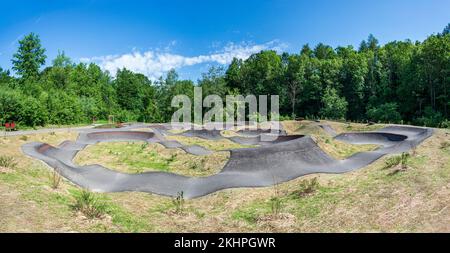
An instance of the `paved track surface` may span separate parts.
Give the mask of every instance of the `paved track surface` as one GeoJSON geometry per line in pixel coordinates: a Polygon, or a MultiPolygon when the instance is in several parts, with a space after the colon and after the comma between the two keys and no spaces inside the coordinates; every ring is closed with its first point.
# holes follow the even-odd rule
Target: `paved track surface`
{"type": "MultiPolygon", "coordinates": [[[[43,161],[73,183],[94,191],[103,192],[137,191],[148,192],[169,196],[175,196],[182,191],[187,199],[203,196],[226,188],[245,187],[263,187],[291,180],[301,176],[313,173],[343,173],[364,167],[378,159],[384,155],[405,152],[421,143],[425,139],[432,135],[432,129],[416,127],[396,126],[389,126],[379,130],[371,132],[345,133],[336,135],[336,140],[357,144],[379,144],[379,148],[373,151],[357,153],[343,160],[337,160],[325,153],[314,141],[310,136],[294,135],[281,135],[276,140],[264,141],[265,131],[244,132],[247,136],[240,136],[228,138],[233,141],[244,144],[260,145],[255,148],[232,149],[229,160],[221,171],[214,175],[206,177],[189,177],[167,172],[146,172],[138,174],[128,174],[115,171],[99,165],[79,166],[71,162],[77,153],[88,145],[100,142],[117,141],[143,141],[162,144],[167,148],[180,148],[190,153],[198,155],[204,155],[212,152],[200,146],[186,146],[176,141],[166,140],[165,135],[169,134],[170,125],[162,124],[153,125],[142,124],[128,126],[124,128],[107,130],[103,129],[83,130],[76,141],[65,141],[56,147],[45,143],[35,142],[25,144],[21,147],[25,154],[43,161]],[[151,128],[154,132],[133,131],[132,128],[151,128]]],[[[195,136],[212,140],[224,138],[219,132],[212,131],[194,130],[180,134],[186,136],[195,136]]],[[[326,131],[331,133],[332,128],[328,126],[326,131]]]]}

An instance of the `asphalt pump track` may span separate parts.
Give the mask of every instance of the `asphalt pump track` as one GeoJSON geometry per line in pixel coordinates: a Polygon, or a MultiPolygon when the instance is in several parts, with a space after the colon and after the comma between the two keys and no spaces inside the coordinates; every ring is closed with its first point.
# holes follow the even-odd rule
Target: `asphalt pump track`
{"type": "Polygon", "coordinates": [[[213,152],[201,146],[195,145],[184,145],[174,140],[168,140],[164,137],[172,134],[170,124],[137,124],[128,126],[122,129],[98,129],[82,130],[76,141],[65,141],[56,146],[40,142],[31,142],[23,145],[22,149],[25,154],[42,161],[54,169],[64,177],[78,186],[99,192],[112,192],[135,191],[146,192],[173,197],[182,192],[185,198],[194,198],[202,196],[224,189],[242,187],[264,187],[288,181],[311,173],[343,173],[365,167],[385,155],[405,152],[417,146],[424,140],[432,135],[433,130],[429,128],[406,126],[391,125],[375,131],[335,134],[334,130],[327,125],[319,126],[338,140],[353,144],[375,144],[380,146],[372,151],[360,152],[342,160],[335,159],[321,149],[311,136],[295,135],[287,135],[282,129],[275,132],[279,138],[266,140],[265,136],[273,134],[265,130],[246,130],[239,132],[237,136],[225,137],[217,130],[189,130],[178,135],[215,140],[226,138],[239,144],[259,145],[254,148],[231,149],[229,160],[220,172],[214,175],[203,177],[190,177],[173,173],[152,171],[135,174],[122,173],[96,164],[81,166],[74,164],[73,160],[77,153],[86,147],[100,142],[123,141],[143,141],[151,143],[159,143],[167,148],[178,148],[195,155],[207,155],[213,152]],[[151,128],[152,132],[148,131],[133,131],[138,128],[151,128]]]}

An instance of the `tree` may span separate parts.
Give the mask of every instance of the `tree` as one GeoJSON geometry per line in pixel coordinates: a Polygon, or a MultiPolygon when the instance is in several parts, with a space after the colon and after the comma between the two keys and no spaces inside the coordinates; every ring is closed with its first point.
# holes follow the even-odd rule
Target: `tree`
{"type": "Polygon", "coordinates": [[[42,48],[39,36],[33,33],[29,33],[31,34],[26,35],[23,39],[19,41],[19,48],[17,52],[13,56],[12,62],[13,64],[13,70],[24,79],[33,78],[37,77],[39,73],[39,69],[45,62],[46,57],[44,48],[42,48]]]}
{"type": "Polygon", "coordinates": [[[62,51],[58,50],[58,54],[55,59],[54,59],[52,63],[54,67],[63,67],[72,66],[73,64],[71,60],[67,55],[66,57],[64,50],[62,51]]]}
{"type": "Polygon", "coordinates": [[[346,48],[339,48],[339,53],[343,59],[342,67],[340,73],[340,81],[343,85],[343,94],[347,102],[350,109],[347,113],[347,118],[353,120],[363,119],[364,115],[365,108],[364,101],[364,85],[365,77],[367,73],[367,62],[363,55],[359,54],[350,46],[346,48]]]}
{"type": "Polygon", "coordinates": [[[305,44],[305,46],[304,44],[301,50],[300,55],[304,55],[311,58],[312,57],[314,57],[314,51],[310,48],[309,44],[305,44]]]}
{"type": "Polygon", "coordinates": [[[117,71],[115,83],[116,85],[117,99],[119,106],[127,110],[138,112],[144,110],[143,97],[143,92],[144,80],[129,70],[124,68],[117,71]]]}
{"type": "Polygon", "coordinates": [[[232,62],[231,62],[226,71],[224,79],[227,85],[230,89],[235,89],[244,90],[244,88],[242,85],[242,80],[241,71],[242,61],[241,59],[233,58],[232,62]]]}
{"type": "Polygon", "coordinates": [[[323,107],[321,108],[320,113],[321,116],[330,119],[345,119],[348,104],[345,98],[339,96],[334,88],[327,87],[325,90],[324,95],[322,98],[323,107]]]}
{"type": "Polygon", "coordinates": [[[446,27],[444,29],[442,33],[443,36],[444,34],[444,36],[448,34],[450,34],[450,23],[448,23],[446,27]]]}
{"type": "Polygon", "coordinates": [[[10,75],[10,74],[9,70],[3,70],[0,66],[0,86],[9,86],[10,82],[11,82],[12,78],[10,75]]]}
{"type": "Polygon", "coordinates": [[[287,68],[285,74],[285,81],[287,85],[288,91],[288,96],[290,100],[291,104],[291,116],[295,118],[295,109],[297,102],[297,97],[298,93],[302,90],[302,86],[305,81],[305,61],[307,57],[306,55],[291,55],[287,57],[287,68]]]}
{"type": "Polygon", "coordinates": [[[320,60],[329,59],[331,59],[335,57],[335,52],[333,48],[330,46],[322,44],[324,43],[320,43],[315,47],[314,52],[314,56],[320,60]]]}

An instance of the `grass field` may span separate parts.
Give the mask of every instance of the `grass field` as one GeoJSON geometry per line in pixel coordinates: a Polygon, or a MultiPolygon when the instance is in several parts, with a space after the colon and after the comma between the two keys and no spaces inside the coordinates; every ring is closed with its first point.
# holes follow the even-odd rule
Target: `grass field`
{"type": "MultiPolygon", "coordinates": [[[[59,182],[52,170],[41,162],[23,155],[19,147],[28,141],[41,141],[56,145],[65,139],[76,139],[76,132],[60,132],[0,138],[0,232],[35,232],[196,232],[344,232],[365,231],[388,232],[450,231],[450,129],[439,129],[412,152],[406,162],[406,169],[399,169],[400,164],[392,164],[393,156],[385,157],[362,169],[341,175],[325,174],[314,174],[271,187],[231,189],[225,190],[192,200],[176,199],[145,193],[134,192],[112,193],[89,193],[63,179],[59,182]]],[[[77,155],[76,162],[83,164],[98,163],[120,171],[135,173],[150,170],[168,171],[193,176],[202,176],[217,173],[229,157],[228,152],[223,150],[234,144],[194,139],[195,143],[220,152],[210,156],[196,157],[179,150],[169,150],[159,145],[127,142],[107,143],[92,145],[77,155]]],[[[374,145],[352,145],[332,140],[319,128],[310,122],[290,122],[283,122],[289,134],[310,134],[326,152],[338,158],[342,158],[363,150],[373,150],[374,145]]],[[[373,130],[383,125],[367,126],[363,125],[329,122],[339,132],[373,130]]]]}

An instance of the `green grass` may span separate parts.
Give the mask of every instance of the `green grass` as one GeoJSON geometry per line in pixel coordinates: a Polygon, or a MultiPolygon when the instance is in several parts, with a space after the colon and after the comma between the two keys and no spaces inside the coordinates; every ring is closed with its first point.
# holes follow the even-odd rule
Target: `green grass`
{"type": "MultiPolygon", "coordinates": [[[[169,171],[169,167],[170,163],[174,161],[174,158],[167,159],[161,156],[156,152],[152,151],[148,152],[144,150],[148,145],[148,143],[144,144],[130,143],[126,144],[122,143],[108,143],[103,146],[107,146],[107,153],[114,156],[112,163],[113,166],[126,166],[129,168],[127,172],[132,173],[141,173],[145,171],[151,170],[164,171],[169,171]]],[[[95,147],[89,151],[98,157],[104,152],[103,147],[95,147]]]]}
{"type": "Polygon", "coordinates": [[[108,143],[102,143],[90,146],[76,155],[75,162],[82,165],[89,164],[99,164],[126,173],[140,173],[148,171],[156,171],[171,172],[191,176],[205,176],[217,173],[225,163],[229,156],[228,152],[223,151],[204,156],[194,156],[178,149],[167,149],[159,144],[140,142],[112,142],[108,143]]]}

